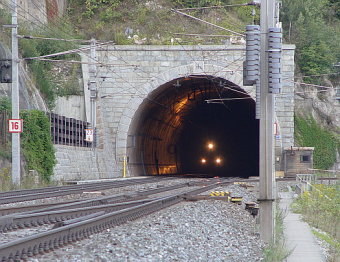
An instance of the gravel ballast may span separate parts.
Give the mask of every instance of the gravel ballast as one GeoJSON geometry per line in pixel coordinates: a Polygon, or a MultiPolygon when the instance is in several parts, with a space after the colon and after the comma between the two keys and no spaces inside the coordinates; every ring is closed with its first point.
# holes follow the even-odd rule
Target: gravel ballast
{"type": "MultiPolygon", "coordinates": [[[[238,185],[231,185],[217,188],[213,191],[228,191],[232,196],[243,197],[242,205],[220,200],[214,200],[184,201],[178,204],[136,220],[106,230],[98,234],[93,234],[88,238],[41,255],[28,259],[28,261],[136,261],[221,261],[229,262],[246,261],[260,261],[264,259],[263,250],[265,243],[259,239],[257,219],[251,216],[245,209],[244,203],[254,201],[258,198],[258,183],[254,183],[255,187],[254,192],[250,192],[246,189],[238,185]]],[[[184,183],[182,179],[176,182],[184,183]]],[[[203,194],[210,194],[209,190],[203,194]]],[[[16,232],[12,232],[14,238],[16,232]]],[[[113,191],[104,193],[115,193],[113,191]]],[[[150,187],[145,184],[145,188],[150,187]]]]}
{"type": "MultiPolygon", "coordinates": [[[[258,237],[258,226],[252,216],[244,209],[244,205],[237,204],[219,200],[201,200],[184,202],[141,218],[107,230],[99,234],[92,235],[87,239],[30,259],[30,261],[149,261],[250,261],[260,261],[264,258],[262,250],[265,245],[258,237]]],[[[256,195],[237,185],[216,188],[221,191],[228,191],[235,196],[243,196],[244,202],[256,200],[256,195]]]]}

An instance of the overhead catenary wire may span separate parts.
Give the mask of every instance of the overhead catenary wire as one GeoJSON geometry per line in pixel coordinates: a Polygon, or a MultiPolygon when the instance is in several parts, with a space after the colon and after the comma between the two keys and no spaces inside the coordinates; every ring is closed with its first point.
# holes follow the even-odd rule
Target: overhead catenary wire
{"type": "MultiPolygon", "coordinates": [[[[24,20],[26,20],[31,23],[45,31],[47,31],[46,28],[52,33],[57,33],[50,28],[51,27],[46,27],[42,22],[35,17],[33,17],[34,19],[38,21],[39,24],[35,23],[35,22],[28,19],[24,16],[19,14],[24,20]],[[39,25],[40,24],[42,25],[39,25]]],[[[6,7],[12,11],[12,6],[6,5],[8,4],[3,3],[5,7],[6,7]]],[[[79,50],[79,52],[80,52],[86,56],[90,59],[90,56],[86,53],[79,50]]],[[[33,16],[25,10],[20,6],[19,6],[23,11],[31,16],[33,16]]],[[[74,61],[70,61],[68,62],[74,63],[74,61]]],[[[65,33],[69,35],[67,32],[63,32],[65,33]]],[[[10,1],[14,2],[12,0],[10,1]]],[[[42,11],[39,9],[38,9],[38,10],[42,11]]],[[[56,59],[55,61],[57,61],[56,59]]],[[[44,15],[44,12],[43,13],[44,15]]]]}
{"type": "MultiPolygon", "coordinates": [[[[76,63],[80,63],[80,62],[71,60],[61,60],[63,61],[57,60],[50,60],[36,57],[37,60],[49,61],[58,62],[58,61],[63,62],[76,63]]],[[[31,39],[39,39],[39,38],[40,37],[36,37],[22,36],[22,38],[31,39]]],[[[51,40],[60,40],[62,41],[66,39],[60,39],[44,38],[40,38],[40,39],[51,40]]],[[[24,17],[23,18],[25,19],[32,23],[33,23],[38,26],[38,25],[28,19],[24,17]]],[[[85,50],[83,50],[80,48],[75,51],[77,51],[81,52],[85,50]]],[[[46,30],[46,28],[44,24],[42,28],[44,30],[46,30]]],[[[138,87],[133,87],[132,85],[130,86],[134,88],[133,89],[137,90],[138,87]]],[[[137,86],[141,86],[145,84],[146,83],[143,83],[139,85],[137,86]]],[[[73,40],[72,40],[68,40],[66,41],[73,42],[73,40]]],[[[86,40],[84,42],[88,42],[91,40],[86,40]]],[[[63,53],[66,54],[69,52],[67,51],[63,53]]],[[[52,32],[53,32],[49,27],[48,29],[52,32]]],[[[97,62],[100,64],[104,65],[103,63],[97,62]]],[[[54,56],[52,53],[51,55],[47,55],[50,56],[54,56]]],[[[27,60],[31,59],[33,58],[27,58],[27,60]]],[[[60,55],[64,54],[62,53],[58,54],[60,55]]],[[[156,77],[157,79],[157,75],[152,77],[156,77]]],[[[37,21],[42,24],[39,20],[37,21]]],[[[124,81],[127,83],[128,83],[128,81],[124,81]]],[[[82,63],[87,63],[85,62],[81,62],[82,63]]],[[[111,71],[114,73],[116,72],[111,71]]],[[[87,54],[85,53],[84,53],[85,55],[87,54]]],[[[104,64],[107,65],[109,64],[104,64]]],[[[71,53],[70,51],[69,53],[71,53]]]]}
{"type": "MultiPolygon", "coordinates": [[[[62,55],[68,54],[75,53],[91,49],[91,46],[85,46],[87,47],[77,48],[79,49],[70,50],[62,52],[47,55],[35,57],[24,58],[24,60],[30,60],[41,59],[46,57],[50,57],[62,55]]],[[[104,43],[100,43],[95,45],[96,47],[109,44],[111,42],[108,42],[104,43]]]]}
{"type": "MultiPolygon", "coordinates": [[[[33,24],[44,31],[48,31],[54,34],[59,34],[50,28],[52,27],[47,26],[36,17],[34,16],[18,5],[19,8],[25,13],[34,18],[39,24],[36,23],[22,15],[19,14],[23,19],[33,24]]],[[[86,42],[90,44],[91,40],[84,40],[56,38],[46,38],[40,37],[26,36],[22,36],[18,35],[18,37],[26,39],[36,39],[55,40],[69,42],[86,42]]],[[[64,31],[61,25],[57,25],[55,24],[57,23],[53,22],[51,23],[56,26],[61,31],[67,35],[71,36],[68,32],[64,31]]],[[[48,18],[44,11],[41,10],[35,3],[36,2],[32,2],[43,15],[48,19],[48,18]]],[[[5,6],[11,10],[12,10],[12,7],[7,5],[4,2],[4,6],[5,6]]],[[[89,57],[89,55],[85,53],[83,53],[84,55],[89,57]]],[[[79,48],[79,52],[82,52],[81,48],[80,50],[79,48]]],[[[13,0],[10,1],[13,2],[13,0]]],[[[72,47],[74,47],[73,44],[72,47]]]]}
{"type": "Polygon", "coordinates": [[[248,2],[250,3],[241,4],[229,5],[219,6],[203,7],[189,8],[177,9],[175,10],[182,11],[188,11],[199,10],[212,9],[216,9],[230,7],[237,7],[244,6],[255,5],[259,5],[259,3],[253,2],[248,2]]]}
{"type": "MultiPolygon", "coordinates": [[[[75,62],[73,61],[68,61],[71,62],[75,62]]],[[[80,50],[79,49],[79,51],[80,51],[80,50]]]]}
{"type": "Polygon", "coordinates": [[[38,37],[33,36],[17,35],[18,38],[28,39],[32,39],[47,40],[63,41],[68,42],[76,42],[91,43],[92,40],[87,40],[75,39],[71,39],[55,38],[38,37]]]}
{"type": "MultiPolygon", "coordinates": [[[[36,17],[31,14],[24,9],[19,5],[18,6],[23,12],[28,14],[31,17],[39,23],[37,23],[27,18],[21,14],[19,12],[18,14],[22,19],[27,21],[32,24],[33,24],[38,28],[39,28],[44,31],[48,32],[48,31],[54,34],[58,34],[57,33],[47,26],[36,17]]],[[[13,11],[12,6],[7,5],[6,3],[1,3],[10,10],[13,11]]],[[[36,37],[28,36],[30,37],[26,36],[21,38],[23,38],[32,39],[36,37]]],[[[65,34],[69,35],[68,33],[64,31],[65,34]]],[[[46,16],[40,9],[37,10],[39,10],[46,16]]],[[[72,45],[72,48],[74,48],[74,45],[72,45]]],[[[14,2],[11,0],[12,4],[14,2]]],[[[63,38],[59,38],[57,40],[61,39],[63,38]]],[[[20,37],[19,34],[18,37],[20,37]]]]}
{"type": "Polygon", "coordinates": [[[227,35],[218,35],[202,34],[195,34],[179,33],[171,33],[174,35],[192,36],[201,37],[219,37],[226,38],[230,38],[233,36],[227,35]]]}
{"type": "MultiPolygon", "coordinates": [[[[71,61],[73,60],[69,61],[63,60],[60,62],[66,62],[75,63],[79,63],[76,61],[71,61]]],[[[209,79],[212,80],[210,78],[212,77],[206,76],[208,80],[209,79]]],[[[48,60],[51,61],[59,61],[57,60],[48,60]]],[[[142,83],[142,84],[138,86],[141,86],[146,83],[142,83]]],[[[38,60],[42,60],[44,59],[40,59],[38,60]]],[[[81,50],[80,48],[79,52],[81,50]]],[[[44,60],[47,61],[47,60],[48,59],[44,60]]],[[[194,59],[193,60],[195,63],[194,59]]],[[[103,62],[102,64],[104,65],[103,62]]],[[[109,64],[104,64],[107,65],[109,64]]],[[[84,63],[86,63],[85,61],[84,63]]]]}
{"type": "MultiPolygon", "coordinates": [[[[330,89],[333,87],[328,87],[317,85],[308,84],[306,83],[294,82],[294,83],[302,85],[311,86],[321,88],[326,88],[330,89]]],[[[58,60],[61,62],[78,63],[87,63],[85,62],[72,61],[60,60],[62,61],[58,60]]],[[[313,77],[316,76],[320,76],[329,75],[331,74],[324,74],[322,75],[312,75],[313,77]]],[[[111,64],[101,63],[98,62],[98,64],[106,65],[110,65],[111,64]]],[[[79,41],[89,42],[91,41],[89,40],[81,40],[79,41]]],[[[328,90],[326,90],[320,90],[317,92],[324,92],[328,90]]],[[[47,59],[44,61],[59,61],[57,60],[47,60],[47,59]]],[[[142,84],[138,86],[141,86],[145,84],[146,83],[142,83],[142,84]]],[[[73,40],[65,40],[70,42],[73,40]]],[[[229,37],[227,36],[220,36],[223,37],[229,37]]],[[[30,38],[28,37],[22,37],[25,38],[30,38]]],[[[337,73],[331,73],[334,74],[339,74],[337,73]]],[[[303,93],[301,92],[295,92],[298,93],[303,93]]],[[[308,76],[303,76],[306,77],[310,77],[308,76]]],[[[44,59],[40,59],[38,60],[42,60],[44,59]]],[[[38,37],[35,38],[38,39],[38,37]]],[[[48,40],[47,37],[46,40],[48,40]]],[[[79,52],[81,50],[80,48],[79,52]]],[[[55,39],[50,39],[53,40],[55,39]]],[[[86,49],[82,50],[83,51],[86,49]]],[[[41,39],[43,39],[42,37],[41,39]]],[[[56,38],[55,40],[57,40],[56,38]]],[[[235,71],[234,69],[233,71],[235,71]]],[[[207,75],[206,77],[208,77],[207,75]]],[[[175,36],[175,33],[174,34],[175,36]]]]}
{"type": "MultiPolygon", "coordinates": [[[[196,64],[198,63],[194,60],[194,59],[187,51],[181,43],[175,38],[175,39],[179,45],[183,46],[182,47],[188,54],[196,64]]],[[[215,87],[216,91],[220,98],[221,98],[221,97],[216,86],[215,87]]],[[[235,60],[234,59],[233,63],[236,63],[239,59],[235,60]]],[[[210,77],[206,75],[206,76],[209,80],[211,77],[210,77]]],[[[209,56],[209,59],[211,59],[211,56],[209,56]]],[[[180,20],[182,20],[181,18],[180,16],[180,20]]],[[[216,71],[215,75],[217,73],[216,71]]],[[[239,68],[241,67],[240,65],[239,68]]],[[[212,79],[211,81],[213,82],[212,79]]],[[[247,93],[246,95],[248,95],[247,93]]]]}
{"type": "Polygon", "coordinates": [[[179,11],[175,9],[169,9],[172,11],[182,15],[190,18],[207,24],[218,28],[222,30],[224,30],[236,35],[240,36],[245,37],[245,35],[240,33],[235,32],[231,30],[225,28],[214,24],[203,20],[187,14],[179,11]]]}

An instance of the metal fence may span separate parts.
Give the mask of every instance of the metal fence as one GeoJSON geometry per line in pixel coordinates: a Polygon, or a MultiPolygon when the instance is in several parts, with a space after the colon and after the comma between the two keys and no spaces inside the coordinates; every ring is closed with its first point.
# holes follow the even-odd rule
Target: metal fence
{"type": "Polygon", "coordinates": [[[86,135],[86,129],[91,125],[87,122],[70,118],[53,113],[46,113],[50,119],[51,129],[51,133],[53,144],[67,145],[71,146],[86,147],[90,147],[92,146],[91,142],[85,141],[86,135]]]}

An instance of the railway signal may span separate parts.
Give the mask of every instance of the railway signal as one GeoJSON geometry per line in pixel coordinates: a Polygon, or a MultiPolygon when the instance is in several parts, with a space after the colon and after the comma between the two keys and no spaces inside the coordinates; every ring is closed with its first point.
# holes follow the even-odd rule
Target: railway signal
{"type": "Polygon", "coordinates": [[[10,59],[1,59],[0,62],[0,73],[1,83],[12,83],[12,60],[10,59]]]}

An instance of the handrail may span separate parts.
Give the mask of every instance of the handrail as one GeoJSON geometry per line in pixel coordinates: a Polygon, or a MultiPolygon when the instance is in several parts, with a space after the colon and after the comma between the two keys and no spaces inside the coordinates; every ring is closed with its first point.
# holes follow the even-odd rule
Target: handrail
{"type": "MultiPolygon", "coordinates": [[[[308,181],[306,181],[300,176],[305,176],[310,178],[311,180],[312,174],[296,174],[297,179],[300,180],[301,183],[307,184],[307,186],[312,187],[314,187],[316,191],[320,193],[321,195],[321,191],[318,189],[308,181]]],[[[301,189],[301,193],[304,193],[305,190],[302,186],[301,189]]],[[[323,196],[329,200],[332,200],[326,195],[323,196]]],[[[308,189],[307,191],[309,191],[308,189]]]]}

